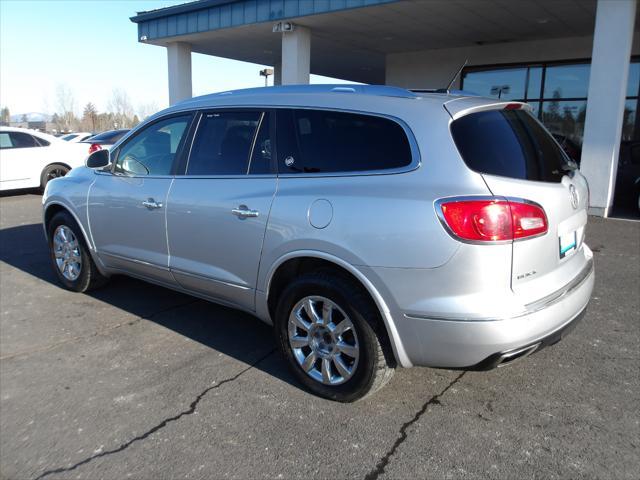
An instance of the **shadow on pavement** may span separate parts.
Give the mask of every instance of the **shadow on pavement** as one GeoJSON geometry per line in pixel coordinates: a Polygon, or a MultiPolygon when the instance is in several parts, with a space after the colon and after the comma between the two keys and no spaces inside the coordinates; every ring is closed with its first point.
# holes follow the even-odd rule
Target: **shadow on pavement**
{"type": "MultiPolygon", "coordinates": [[[[87,295],[141,318],[151,321],[223,354],[250,365],[276,347],[272,329],[252,315],[145,282],[124,276],[114,276],[106,286],[87,295]]],[[[46,243],[41,224],[29,224],[0,230],[0,261],[61,288],[51,267],[46,243]]],[[[275,355],[276,361],[260,362],[255,367],[296,387],[300,387],[279,355],[275,355]]]]}

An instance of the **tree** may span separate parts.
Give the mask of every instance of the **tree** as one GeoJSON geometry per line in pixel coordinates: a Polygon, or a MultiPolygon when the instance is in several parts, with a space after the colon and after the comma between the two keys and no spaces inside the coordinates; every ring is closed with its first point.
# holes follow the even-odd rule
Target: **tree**
{"type": "Polygon", "coordinates": [[[89,131],[94,132],[96,131],[96,125],[98,117],[98,113],[96,108],[93,103],[90,102],[85,105],[83,112],[82,121],[82,128],[89,131]]]}
{"type": "Polygon", "coordinates": [[[153,102],[148,103],[140,104],[137,110],[137,114],[142,121],[159,110],[157,103],[153,102]]]}
{"type": "Polygon", "coordinates": [[[9,125],[10,121],[10,111],[8,107],[3,107],[0,111],[0,124],[5,125],[9,125]]]}
{"type": "Polygon", "coordinates": [[[58,84],[56,91],[56,106],[59,122],[57,125],[59,131],[69,131],[76,128],[79,123],[75,115],[75,100],[72,92],[70,88],[62,84],[58,84]]]}
{"type": "Polygon", "coordinates": [[[122,88],[114,88],[112,92],[112,96],[108,104],[108,111],[115,115],[115,120],[118,124],[118,128],[130,128],[132,125],[132,120],[134,113],[132,105],[128,95],[122,88]]]}

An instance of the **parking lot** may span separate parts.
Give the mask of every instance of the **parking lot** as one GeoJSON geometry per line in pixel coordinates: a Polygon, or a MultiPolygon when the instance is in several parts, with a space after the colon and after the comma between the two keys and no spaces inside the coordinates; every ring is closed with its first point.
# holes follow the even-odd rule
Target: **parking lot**
{"type": "Polygon", "coordinates": [[[474,478],[638,478],[640,462],[640,223],[590,218],[588,241],[595,252],[597,282],[588,313],[570,336],[558,344],[509,367],[481,373],[416,368],[398,371],[387,388],[356,404],[337,404],[308,395],[294,380],[276,351],[270,328],[249,315],[131,279],[115,278],[108,286],[87,296],[60,289],[50,268],[40,217],[40,196],[22,193],[0,197],[0,479],[82,478],[474,478]]]}

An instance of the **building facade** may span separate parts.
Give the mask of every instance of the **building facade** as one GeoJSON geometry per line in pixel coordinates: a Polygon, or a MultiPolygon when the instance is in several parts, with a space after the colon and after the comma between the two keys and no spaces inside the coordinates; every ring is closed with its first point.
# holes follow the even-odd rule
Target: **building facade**
{"type": "Polygon", "coordinates": [[[640,153],[637,110],[640,86],[640,45],[636,34],[637,0],[460,0],[455,2],[441,0],[202,0],[181,5],[140,13],[131,19],[138,24],[138,41],[167,48],[170,103],[191,97],[191,52],[195,52],[273,66],[275,83],[290,84],[308,83],[310,73],[359,82],[391,85],[409,88],[445,88],[462,65],[467,63],[453,87],[491,97],[526,101],[572,157],[578,161],[591,186],[590,213],[607,217],[615,206],[638,212],[637,184],[640,153]]]}

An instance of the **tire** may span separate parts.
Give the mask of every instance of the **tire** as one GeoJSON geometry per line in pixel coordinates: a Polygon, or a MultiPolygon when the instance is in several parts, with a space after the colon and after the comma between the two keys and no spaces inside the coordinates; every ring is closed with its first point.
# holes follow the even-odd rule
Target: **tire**
{"type": "Polygon", "coordinates": [[[47,183],[54,178],[65,176],[70,170],[67,166],[60,164],[54,164],[46,166],[41,175],[41,180],[40,187],[43,192],[47,183]]]}
{"type": "Polygon", "coordinates": [[[108,279],[99,272],[90,254],[82,232],[75,220],[68,212],[62,211],[55,214],[47,226],[48,240],[50,256],[53,268],[60,282],[66,289],[77,292],[86,292],[104,285],[108,279]],[[56,259],[56,250],[62,256],[56,259]],[[68,261],[65,269],[64,260],[68,261]],[[63,266],[59,266],[60,261],[63,266]]]}
{"type": "Polygon", "coordinates": [[[309,391],[319,396],[339,402],[352,402],[371,394],[385,385],[393,375],[395,362],[389,348],[379,311],[364,289],[351,280],[333,272],[318,271],[300,276],[289,285],[281,294],[277,304],[274,324],[278,345],[294,375],[309,391]],[[310,321],[309,307],[317,314],[315,323],[310,321]],[[331,311],[330,322],[326,321],[325,309],[331,311]],[[351,327],[344,327],[342,320],[351,321],[351,327]],[[328,369],[325,377],[325,364],[328,369]]]}

